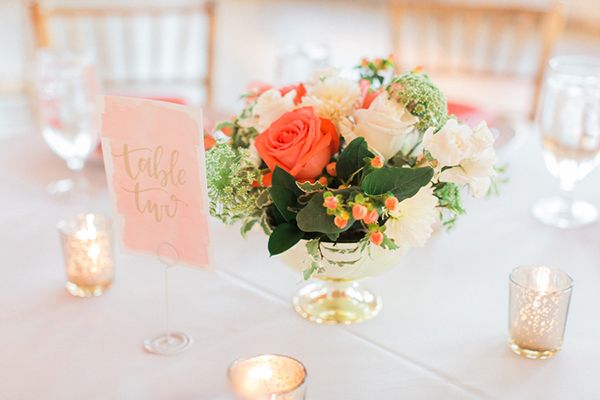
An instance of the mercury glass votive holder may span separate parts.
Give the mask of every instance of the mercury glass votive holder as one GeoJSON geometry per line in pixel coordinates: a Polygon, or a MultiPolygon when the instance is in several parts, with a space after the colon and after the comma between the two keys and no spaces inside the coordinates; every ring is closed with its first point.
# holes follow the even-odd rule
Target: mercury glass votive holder
{"type": "Polygon", "coordinates": [[[228,374],[229,381],[236,398],[242,400],[305,400],[307,371],[303,364],[295,359],[284,355],[266,354],[236,361],[229,367],[228,374]]]}
{"type": "Polygon", "coordinates": [[[573,282],[570,276],[559,270],[543,266],[523,266],[514,269],[510,275],[509,326],[509,346],[516,354],[533,359],[544,359],[552,357],[561,349],[563,341],[572,290],[573,282]]]}
{"type": "Polygon", "coordinates": [[[58,226],[64,257],[67,277],[66,288],[69,293],[75,296],[82,297],[98,296],[105,292],[112,284],[114,276],[114,271],[112,247],[111,222],[109,218],[98,214],[81,214],[72,219],[61,221],[58,226]]]}

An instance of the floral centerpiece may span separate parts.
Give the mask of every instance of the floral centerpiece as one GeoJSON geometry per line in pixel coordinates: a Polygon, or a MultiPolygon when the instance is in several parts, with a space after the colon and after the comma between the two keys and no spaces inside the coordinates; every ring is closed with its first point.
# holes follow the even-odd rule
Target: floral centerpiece
{"type": "Polygon", "coordinates": [[[373,315],[380,309],[380,300],[364,289],[357,287],[356,279],[377,273],[393,263],[410,248],[425,245],[438,222],[450,228],[464,211],[461,202],[463,188],[477,198],[494,189],[496,172],[495,167],[494,137],[484,122],[473,128],[448,115],[446,98],[425,73],[416,70],[393,77],[391,59],[378,59],[373,61],[364,60],[358,68],[358,80],[345,79],[335,70],[322,71],[309,81],[280,88],[257,84],[245,97],[245,107],[239,115],[217,126],[223,136],[207,154],[207,176],[212,214],[226,223],[240,222],[243,235],[257,224],[269,235],[268,248],[270,255],[285,253],[290,263],[303,270],[305,279],[315,277],[323,280],[303,288],[295,301],[297,310],[307,317],[320,322],[355,322],[373,315]]]}

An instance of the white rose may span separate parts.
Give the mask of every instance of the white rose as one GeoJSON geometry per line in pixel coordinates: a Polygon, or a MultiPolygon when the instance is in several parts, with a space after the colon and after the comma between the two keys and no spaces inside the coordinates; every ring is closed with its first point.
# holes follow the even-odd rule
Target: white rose
{"type": "Polygon", "coordinates": [[[260,133],[267,129],[271,124],[285,113],[294,109],[294,99],[296,95],[296,91],[292,90],[283,97],[278,89],[270,89],[259,96],[253,109],[251,117],[238,120],[239,125],[245,128],[254,128],[260,133]]]}
{"type": "Polygon", "coordinates": [[[379,153],[386,159],[393,157],[399,150],[409,151],[419,142],[419,133],[414,127],[419,119],[408,112],[402,105],[395,101],[389,99],[385,94],[381,94],[374,99],[368,109],[360,109],[355,111],[356,126],[354,130],[354,134],[365,138],[371,148],[379,153]]]}
{"type": "Polygon", "coordinates": [[[429,128],[425,133],[423,137],[423,146],[438,162],[438,167],[453,166],[460,164],[461,160],[471,154],[472,148],[472,140],[471,142],[472,131],[467,125],[461,124],[457,121],[453,119],[449,119],[441,129],[436,133],[434,133],[434,128],[429,128]]]}
{"type": "Polygon", "coordinates": [[[332,76],[321,80],[307,88],[308,93],[303,97],[302,106],[312,106],[319,117],[329,119],[336,123],[342,118],[352,113],[352,111],[360,95],[360,91],[356,83],[350,80],[337,76],[332,76]]]}
{"type": "Polygon", "coordinates": [[[401,248],[420,247],[424,245],[430,237],[433,231],[433,225],[438,221],[438,214],[436,207],[438,203],[438,199],[434,196],[432,187],[428,185],[422,188],[412,197],[404,200],[400,202],[395,210],[391,214],[385,225],[386,229],[385,233],[401,248]]]}

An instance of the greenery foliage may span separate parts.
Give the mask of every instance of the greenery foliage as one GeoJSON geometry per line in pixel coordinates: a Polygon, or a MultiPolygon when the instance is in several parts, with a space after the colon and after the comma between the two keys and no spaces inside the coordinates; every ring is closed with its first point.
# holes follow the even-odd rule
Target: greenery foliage
{"type": "Polygon", "coordinates": [[[260,176],[257,168],[248,158],[247,150],[240,149],[236,151],[230,146],[226,144],[219,144],[212,148],[206,155],[207,177],[207,183],[209,195],[209,209],[211,214],[228,224],[240,221],[257,220],[257,201],[264,190],[254,187],[250,184],[260,176]]]}
{"type": "Polygon", "coordinates": [[[444,226],[450,229],[454,226],[459,215],[466,213],[461,203],[460,187],[454,183],[440,182],[435,186],[434,195],[439,199],[440,214],[440,218],[444,226]]]}
{"type": "Polygon", "coordinates": [[[442,127],[448,119],[447,108],[447,102],[443,93],[434,85],[426,74],[419,72],[408,72],[393,79],[386,89],[390,98],[399,102],[410,112],[415,116],[419,118],[417,125],[418,130],[422,132],[431,127],[438,129],[442,127]]]}
{"type": "MultiPolygon", "coordinates": [[[[414,71],[392,78],[393,64],[391,59],[363,60],[357,68],[363,81],[357,83],[363,95],[382,93],[398,103],[418,119],[406,148],[386,160],[361,136],[350,140],[352,135],[341,134],[339,150],[324,161],[328,164],[309,181],[298,181],[289,172],[277,166],[271,171],[263,161],[254,162],[256,148],[252,145],[259,132],[251,127],[257,94],[246,97],[246,105],[240,115],[217,126],[228,138],[227,143],[220,143],[207,152],[207,177],[211,214],[228,224],[240,222],[243,235],[258,224],[269,236],[268,249],[270,255],[282,254],[304,239],[309,259],[309,266],[304,272],[305,279],[322,270],[325,260],[320,246],[327,246],[328,252],[369,251],[373,245],[392,251],[402,245],[394,240],[404,240],[405,236],[395,234],[388,221],[400,221],[399,203],[414,196],[425,186],[432,185],[437,202],[430,200],[429,216],[439,209],[441,222],[448,228],[453,227],[458,217],[465,212],[461,202],[461,187],[455,183],[439,182],[438,177],[442,169],[429,151],[423,150],[422,135],[428,128],[439,130],[448,120],[446,99],[425,73],[414,71]],[[335,243],[357,243],[354,250],[336,248],[335,243]]],[[[349,113],[344,121],[357,126],[356,115],[349,113]]],[[[499,179],[494,179],[489,192],[496,192],[499,179]]],[[[340,268],[347,261],[337,261],[340,268]]],[[[436,219],[434,214],[427,222],[436,219]]],[[[297,108],[303,104],[298,100],[297,108]]]]}
{"type": "Polygon", "coordinates": [[[392,57],[391,56],[387,58],[378,58],[371,60],[367,59],[363,59],[360,64],[355,68],[359,71],[361,79],[368,81],[370,83],[371,87],[375,89],[384,85],[386,81],[393,71],[394,65],[392,57]]]}

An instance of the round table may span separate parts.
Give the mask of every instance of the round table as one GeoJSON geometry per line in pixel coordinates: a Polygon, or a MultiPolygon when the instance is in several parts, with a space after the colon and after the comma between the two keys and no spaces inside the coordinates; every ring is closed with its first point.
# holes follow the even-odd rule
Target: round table
{"type": "MultiPolygon", "coordinates": [[[[56,222],[82,211],[112,212],[101,167],[91,165],[87,172],[94,184],[93,197],[87,202],[63,203],[47,196],[44,185],[67,174],[65,164],[50,152],[38,135],[20,136],[0,142],[0,242],[2,257],[0,287],[0,399],[226,399],[226,369],[234,359],[261,353],[283,353],[301,360],[308,369],[308,399],[479,399],[600,398],[600,345],[600,224],[568,232],[544,226],[534,220],[529,209],[536,199],[557,191],[557,182],[545,171],[537,139],[527,133],[519,142],[501,152],[501,161],[509,163],[509,182],[502,187],[502,196],[481,201],[466,200],[467,213],[453,230],[435,235],[426,247],[413,250],[391,272],[367,282],[385,301],[379,317],[357,326],[320,326],[304,320],[292,310],[291,297],[303,279],[274,258],[268,258],[265,238],[259,231],[242,240],[236,229],[213,221],[212,234],[216,259],[213,272],[176,267],[171,274],[172,327],[193,335],[194,345],[182,354],[165,358],[143,352],[142,341],[161,331],[164,325],[163,268],[157,260],[118,253],[115,285],[100,298],[72,298],[64,289],[65,275],[56,222]],[[548,264],[564,270],[574,278],[575,285],[563,350],[553,359],[537,361],[517,357],[507,347],[508,275],[514,267],[525,264],[548,264]]],[[[600,175],[596,171],[578,187],[578,195],[600,205],[600,175]]]]}

